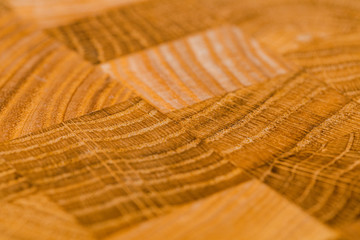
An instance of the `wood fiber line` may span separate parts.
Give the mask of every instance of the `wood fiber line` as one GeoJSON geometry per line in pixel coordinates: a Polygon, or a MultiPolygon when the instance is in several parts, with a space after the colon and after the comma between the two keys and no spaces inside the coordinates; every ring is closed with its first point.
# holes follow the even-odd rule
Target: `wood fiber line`
{"type": "Polygon", "coordinates": [[[339,229],[345,229],[344,233],[349,232],[350,234],[353,230],[346,231],[351,224],[359,221],[360,217],[360,181],[359,177],[360,165],[360,132],[354,132],[335,140],[321,144],[311,144],[299,151],[283,158],[278,158],[273,162],[253,171],[252,174],[260,179],[265,183],[278,191],[281,195],[286,197],[300,206],[308,213],[328,224],[339,229]]]}
{"type": "MultiPolygon", "coordinates": [[[[237,165],[249,171],[278,155],[292,148],[308,136],[313,134],[312,141],[322,141],[336,137],[338,128],[345,130],[355,128],[358,116],[354,113],[349,119],[343,120],[340,113],[350,105],[350,111],[358,105],[320,82],[308,79],[307,75],[300,72],[295,74],[276,78],[262,84],[231,93],[219,98],[200,103],[204,108],[194,107],[196,113],[185,118],[179,117],[186,129],[159,112],[140,98],[136,98],[116,106],[56,125],[49,129],[2,144],[0,156],[60,206],[75,216],[83,225],[88,227],[99,236],[104,236],[121,228],[125,228],[166,212],[174,206],[190,202],[239,183],[247,179],[240,170],[216,153],[212,148],[227,156],[237,165]],[[293,127],[292,136],[299,135],[296,139],[278,150],[270,144],[276,133],[278,144],[285,136],[280,126],[271,126],[275,123],[293,127]],[[227,153],[229,140],[236,147],[238,143],[246,145],[250,143],[242,140],[252,138],[257,142],[256,149],[249,148],[239,157],[238,153],[227,153]],[[291,119],[300,119],[308,114],[307,107],[319,111],[311,113],[314,122],[302,123],[297,131],[291,119]],[[324,109],[323,102],[328,103],[328,94],[333,95],[333,102],[324,109]],[[239,130],[242,139],[234,141],[232,133],[239,130]],[[265,147],[269,150],[259,157],[257,149],[265,147]],[[338,120],[331,124],[325,123],[327,118],[338,120]],[[327,128],[333,129],[323,136],[321,131],[327,128]],[[266,130],[265,140],[257,136],[266,130]],[[252,162],[245,158],[253,153],[252,162]],[[198,138],[193,137],[187,133],[187,129],[198,138]],[[254,127],[243,128],[244,123],[254,127]],[[238,114],[229,114],[228,110],[238,114]],[[305,97],[306,101],[298,102],[305,97]],[[205,144],[198,139],[204,139],[205,144]],[[295,102],[298,106],[293,108],[295,102]]],[[[310,144],[305,141],[303,145],[310,144]]]]}
{"type": "Polygon", "coordinates": [[[227,22],[240,24],[245,30],[258,39],[261,43],[268,44],[275,50],[282,52],[286,50],[296,48],[298,44],[309,39],[323,37],[338,33],[347,33],[358,29],[357,12],[359,8],[358,4],[348,1],[348,5],[355,5],[350,7],[342,1],[326,1],[322,4],[317,4],[312,1],[297,1],[293,3],[284,0],[256,1],[245,0],[240,2],[236,0],[152,0],[132,4],[102,13],[96,16],[87,17],[62,26],[47,29],[47,32],[81,54],[85,58],[93,63],[99,63],[107,61],[168,41],[227,22]]]}
{"type": "Polygon", "coordinates": [[[335,36],[329,39],[315,41],[314,43],[307,44],[296,50],[288,52],[284,54],[287,59],[298,65],[306,68],[307,72],[313,76],[324,81],[334,88],[338,90],[356,101],[360,102],[360,72],[359,68],[360,64],[360,46],[358,42],[360,35],[360,33],[354,33],[345,35],[335,36]]]}
{"type": "Polygon", "coordinates": [[[253,86],[227,94],[216,101],[210,101],[202,104],[204,108],[198,107],[189,107],[193,110],[185,109],[170,113],[169,117],[182,123],[192,135],[202,139],[209,146],[213,148],[223,156],[230,158],[233,163],[242,168],[247,169],[255,168],[272,161],[273,158],[289,151],[294,151],[313,142],[325,142],[336,138],[359,128],[359,105],[319,81],[310,78],[307,74],[301,71],[296,73],[272,79],[262,84],[253,86]]]}
{"type": "Polygon", "coordinates": [[[75,239],[93,239],[92,235],[76,221],[74,217],[60,208],[48,199],[49,197],[39,192],[38,188],[22,175],[8,162],[0,158],[0,235],[0,239],[75,239]]]}
{"type": "Polygon", "coordinates": [[[39,28],[47,28],[69,23],[70,22],[87,16],[96,14],[105,10],[106,10],[123,5],[133,3],[140,0],[102,0],[100,5],[98,0],[60,0],[56,1],[40,0],[33,1],[23,0],[9,0],[11,5],[18,15],[19,15],[26,20],[35,22],[39,28]],[[51,11],[48,10],[51,8],[51,11]]]}
{"type": "Polygon", "coordinates": [[[23,239],[66,239],[73,240],[94,239],[88,231],[80,226],[73,217],[66,213],[42,194],[37,193],[21,198],[19,198],[11,202],[1,203],[0,208],[0,215],[2,216],[0,219],[0,238],[4,240],[23,239]]]}
{"type": "Polygon", "coordinates": [[[164,216],[145,222],[134,228],[114,234],[105,240],[163,239],[174,240],[181,240],[185,239],[189,240],[202,239],[216,240],[221,239],[251,239],[255,240],[292,239],[323,240],[335,239],[337,233],[317,221],[303,212],[295,205],[287,201],[270,188],[256,180],[252,180],[245,183],[191,204],[182,207],[164,216]]]}
{"type": "Polygon", "coordinates": [[[31,194],[37,190],[28,180],[18,173],[17,173],[15,169],[4,160],[0,159],[0,203],[11,201],[18,198],[31,194]]]}
{"type": "Polygon", "coordinates": [[[95,64],[111,60],[158,44],[177,39],[186,35],[203,30],[217,25],[223,22],[229,15],[228,10],[235,11],[236,8],[238,11],[241,4],[235,0],[228,1],[210,0],[151,0],[137,3],[111,10],[98,15],[81,19],[65,25],[47,29],[48,34],[63,42],[69,47],[77,51],[86,59],[95,64]]]}
{"type": "Polygon", "coordinates": [[[181,125],[171,120],[140,98],[135,98],[125,102],[82,117],[66,121],[49,129],[7,142],[0,145],[0,157],[12,165],[22,175],[64,209],[75,216],[80,223],[87,227],[98,236],[104,236],[110,233],[162,214],[179,205],[199,199],[247,180],[248,178],[244,173],[205,145],[200,140],[189,135],[181,125]]]}
{"type": "Polygon", "coordinates": [[[170,239],[295,239],[358,240],[360,236],[360,88],[359,77],[360,0],[346,0],[88,0],[0,0],[0,239],[170,239]]]}
{"type": "Polygon", "coordinates": [[[111,61],[101,65],[103,70],[124,83],[164,113],[172,110],[182,108],[213,97],[261,82],[290,71],[291,67],[283,62],[280,58],[269,54],[253,39],[247,38],[239,28],[232,26],[224,26],[209,30],[144,51],[111,61]]]}
{"type": "Polygon", "coordinates": [[[54,124],[113,104],[127,99],[131,92],[117,81],[113,80],[99,69],[88,63],[59,43],[42,33],[37,31],[29,24],[20,20],[11,13],[0,15],[0,59],[1,63],[0,68],[0,140],[11,139],[54,124]]]}

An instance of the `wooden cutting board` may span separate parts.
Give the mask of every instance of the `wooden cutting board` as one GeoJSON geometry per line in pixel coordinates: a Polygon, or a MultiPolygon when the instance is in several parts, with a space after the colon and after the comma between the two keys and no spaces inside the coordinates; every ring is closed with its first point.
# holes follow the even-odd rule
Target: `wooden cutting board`
{"type": "Polygon", "coordinates": [[[111,0],[0,0],[0,239],[165,239],[169,240],[228,239],[253,240],[291,239],[360,240],[360,3],[356,0],[111,0]]]}

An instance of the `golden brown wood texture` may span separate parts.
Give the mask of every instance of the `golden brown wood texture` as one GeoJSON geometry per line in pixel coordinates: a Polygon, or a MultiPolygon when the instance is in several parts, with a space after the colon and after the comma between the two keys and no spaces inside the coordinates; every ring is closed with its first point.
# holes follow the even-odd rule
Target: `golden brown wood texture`
{"type": "Polygon", "coordinates": [[[354,0],[76,0],[0,0],[0,239],[79,239],[118,239],[221,240],[225,239],[256,240],[288,239],[360,240],[360,202],[360,3],[354,0]]]}
{"type": "Polygon", "coordinates": [[[246,37],[240,29],[234,26],[222,26],[189,36],[183,39],[161,45],[157,47],[101,64],[102,69],[134,90],[163,112],[168,112],[176,109],[180,109],[204,100],[255,84],[285,73],[291,70],[291,66],[287,64],[278,56],[272,55],[260,46],[256,40],[246,37]]]}
{"type": "Polygon", "coordinates": [[[115,6],[124,5],[135,2],[141,0],[102,0],[100,5],[98,0],[60,0],[56,1],[40,0],[31,1],[25,0],[9,0],[15,11],[24,19],[33,21],[38,27],[43,28],[52,27],[68,23],[89,15],[94,15],[100,12],[105,10],[110,9],[115,6]]]}
{"type": "Polygon", "coordinates": [[[143,238],[150,239],[211,239],[297,239],[330,239],[337,235],[336,233],[302,212],[297,207],[290,203],[266,186],[260,183],[256,180],[251,180],[238,186],[198,202],[182,207],[163,217],[143,223],[139,227],[133,228],[124,233],[110,236],[107,240],[118,239],[139,239],[143,238]],[[287,224],[292,221],[291,225],[287,224]],[[163,222],[167,222],[166,226],[163,222]]]}
{"type": "Polygon", "coordinates": [[[192,201],[229,187],[248,179],[240,170],[205,145],[198,139],[190,135],[181,125],[165,116],[141,99],[135,98],[124,103],[80,118],[64,122],[47,130],[5,143],[0,147],[0,157],[12,165],[14,169],[62,207],[76,216],[80,222],[89,227],[99,236],[163,213],[173,206],[192,201]]]}
{"type": "Polygon", "coordinates": [[[112,79],[98,68],[85,61],[62,45],[36,29],[30,24],[20,20],[11,12],[0,15],[0,58],[3,63],[0,67],[0,140],[10,139],[59,122],[74,117],[123,101],[131,95],[131,91],[117,81],[112,79]]]}

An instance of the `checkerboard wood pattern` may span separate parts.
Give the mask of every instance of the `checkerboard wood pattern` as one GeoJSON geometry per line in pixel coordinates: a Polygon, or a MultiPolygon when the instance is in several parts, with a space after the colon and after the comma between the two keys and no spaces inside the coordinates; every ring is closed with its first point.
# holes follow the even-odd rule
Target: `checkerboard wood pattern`
{"type": "Polygon", "coordinates": [[[92,239],[119,240],[157,239],[178,240],[221,239],[260,240],[284,239],[360,240],[360,2],[355,0],[57,0],[0,0],[0,239],[70,239],[75,240],[92,239]]]}

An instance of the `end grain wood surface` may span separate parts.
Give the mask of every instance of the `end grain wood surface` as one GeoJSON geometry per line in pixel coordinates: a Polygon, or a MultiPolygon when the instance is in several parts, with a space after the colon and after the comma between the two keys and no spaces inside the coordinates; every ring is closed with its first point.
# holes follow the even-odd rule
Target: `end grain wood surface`
{"type": "Polygon", "coordinates": [[[110,240],[141,239],[194,240],[209,239],[270,240],[275,239],[360,240],[360,2],[356,0],[69,0],[0,0],[0,239],[45,240],[49,239],[68,240],[99,239],[110,240]]]}

